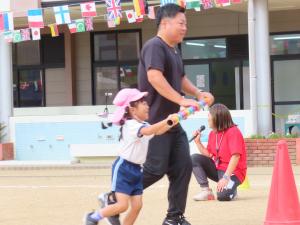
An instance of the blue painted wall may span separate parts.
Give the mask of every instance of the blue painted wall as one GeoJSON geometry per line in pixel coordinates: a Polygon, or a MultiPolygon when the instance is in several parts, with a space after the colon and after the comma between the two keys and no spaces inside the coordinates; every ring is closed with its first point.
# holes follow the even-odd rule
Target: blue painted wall
{"type": "MultiPolygon", "coordinates": [[[[106,145],[118,143],[119,131],[119,127],[115,126],[102,130],[100,122],[92,122],[45,122],[23,123],[16,123],[15,128],[15,138],[16,160],[70,160],[69,145],[72,144],[108,144],[106,145]]],[[[202,141],[207,142],[209,130],[206,118],[192,118],[181,122],[182,125],[186,131],[189,138],[191,137],[194,130],[199,129],[200,125],[205,125],[207,129],[203,130],[202,141]]],[[[234,121],[239,127],[243,134],[245,128],[244,117],[234,117],[234,121]]]]}

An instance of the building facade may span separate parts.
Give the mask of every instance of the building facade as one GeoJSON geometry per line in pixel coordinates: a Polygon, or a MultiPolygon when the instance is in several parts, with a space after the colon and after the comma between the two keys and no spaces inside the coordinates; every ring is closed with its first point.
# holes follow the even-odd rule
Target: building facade
{"type": "MultiPolygon", "coordinates": [[[[300,113],[300,93],[297,88],[300,81],[300,2],[296,0],[281,1],[277,0],[249,0],[229,6],[199,11],[187,10],[188,32],[184,41],[180,45],[186,73],[192,82],[201,89],[212,92],[218,102],[224,103],[232,110],[250,111],[252,124],[251,134],[266,134],[272,131],[286,133],[285,125],[288,115],[300,113]]],[[[125,14],[120,25],[114,28],[108,28],[106,20],[101,16],[94,18],[94,31],[71,34],[66,25],[59,26],[59,37],[51,37],[48,28],[42,29],[42,37],[40,41],[30,41],[13,44],[7,44],[0,35],[0,59],[5,65],[0,71],[0,86],[2,91],[0,97],[2,121],[8,121],[8,117],[14,118],[14,125],[19,118],[22,124],[28,119],[39,120],[41,116],[55,117],[89,115],[104,111],[106,106],[112,111],[111,101],[119,89],[126,87],[137,87],[137,67],[141,48],[148,39],[155,35],[157,29],[154,20],[146,18],[140,23],[128,24],[125,14]]],[[[53,12],[51,15],[51,6],[69,4],[72,19],[80,18],[79,0],[43,1],[22,1],[22,5],[17,1],[11,1],[2,5],[3,11],[7,10],[16,11],[15,24],[17,28],[27,27],[27,18],[24,14],[28,8],[44,7],[45,23],[50,24],[54,22],[53,12]]],[[[98,15],[105,15],[105,4],[97,4],[98,15]]],[[[20,135],[16,132],[20,127],[14,126],[11,138],[17,141],[20,135]]],[[[134,8],[130,3],[122,3],[124,10],[134,8]]],[[[158,3],[149,1],[150,6],[158,3]]],[[[90,144],[97,144],[92,139],[90,144]]],[[[19,146],[16,142],[17,147],[22,148],[23,143],[19,146]]],[[[76,121],[82,121],[79,116],[76,121]]],[[[59,122],[65,121],[60,117],[59,122]]],[[[57,140],[61,135],[56,134],[57,140]]]]}

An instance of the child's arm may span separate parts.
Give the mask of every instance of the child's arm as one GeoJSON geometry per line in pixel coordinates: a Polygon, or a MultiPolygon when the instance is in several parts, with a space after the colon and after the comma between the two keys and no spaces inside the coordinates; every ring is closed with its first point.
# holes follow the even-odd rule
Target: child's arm
{"type": "Polygon", "coordinates": [[[142,135],[159,135],[164,133],[172,127],[178,123],[177,116],[177,114],[171,114],[165,119],[157,123],[153,124],[152,125],[141,128],[140,133],[142,135]],[[167,122],[168,120],[172,120],[173,122],[173,123],[170,127],[167,122]]]}

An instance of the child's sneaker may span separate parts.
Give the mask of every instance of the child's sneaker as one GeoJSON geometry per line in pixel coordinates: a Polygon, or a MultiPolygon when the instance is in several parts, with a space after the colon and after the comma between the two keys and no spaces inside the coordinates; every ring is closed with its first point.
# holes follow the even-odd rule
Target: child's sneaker
{"type": "Polygon", "coordinates": [[[100,193],[102,194],[98,195],[98,199],[100,207],[101,208],[103,208],[107,206],[108,204],[107,200],[108,202],[108,194],[110,193],[100,193]]]}
{"type": "Polygon", "coordinates": [[[214,200],[215,198],[213,194],[212,189],[208,188],[202,188],[202,189],[198,194],[193,197],[194,200],[197,201],[201,201],[214,200]]]}
{"type": "MultiPolygon", "coordinates": [[[[103,193],[98,196],[99,203],[101,208],[103,208],[107,206],[108,205],[115,204],[117,202],[116,199],[115,194],[112,192],[108,193],[103,193]]],[[[120,225],[121,223],[120,224],[119,213],[118,215],[112,216],[105,218],[106,222],[110,225],[120,225]]]]}
{"type": "Polygon", "coordinates": [[[95,212],[92,212],[88,213],[84,216],[83,221],[84,222],[83,225],[97,225],[98,223],[98,221],[97,221],[92,218],[91,219],[91,215],[95,212]]]}

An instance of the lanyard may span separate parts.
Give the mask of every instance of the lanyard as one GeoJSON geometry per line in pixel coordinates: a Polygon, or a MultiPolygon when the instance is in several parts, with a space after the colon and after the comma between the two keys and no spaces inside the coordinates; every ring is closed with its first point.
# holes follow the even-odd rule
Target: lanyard
{"type": "Polygon", "coordinates": [[[218,133],[216,133],[216,139],[215,137],[216,143],[215,141],[216,153],[217,153],[216,158],[216,164],[220,163],[219,162],[219,152],[223,138],[224,134],[224,132],[223,130],[220,140],[218,144],[218,133]]]}

